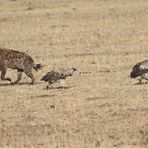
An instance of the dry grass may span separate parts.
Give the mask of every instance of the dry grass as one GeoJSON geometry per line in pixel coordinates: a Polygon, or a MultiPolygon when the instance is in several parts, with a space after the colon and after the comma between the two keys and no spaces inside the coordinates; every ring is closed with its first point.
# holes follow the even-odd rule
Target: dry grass
{"type": "MultiPolygon", "coordinates": [[[[27,52],[34,58],[36,62],[41,62],[46,65],[44,69],[35,74],[37,83],[33,87],[25,83],[31,81],[24,75],[21,85],[11,86],[6,82],[0,81],[0,147],[22,147],[33,148],[37,147],[64,148],[96,148],[94,147],[109,148],[115,147],[120,148],[146,148],[148,145],[148,85],[133,85],[138,81],[127,78],[131,69],[135,63],[148,58],[148,2],[145,0],[19,0],[0,0],[0,46],[27,52]],[[69,86],[69,89],[57,89],[45,90],[45,84],[39,81],[42,75],[51,69],[60,67],[74,67],[78,69],[77,73],[71,78],[66,80],[69,86]]],[[[10,69],[7,74],[14,79],[16,78],[16,72],[10,69]]]]}

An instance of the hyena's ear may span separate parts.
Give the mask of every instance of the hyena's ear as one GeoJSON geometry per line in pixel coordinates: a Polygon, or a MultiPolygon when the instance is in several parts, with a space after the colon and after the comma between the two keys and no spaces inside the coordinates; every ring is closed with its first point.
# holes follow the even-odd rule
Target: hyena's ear
{"type": "Polygon", "coordinates": [[[40,63],[39,64],[35,64],[34,63],[33,68],[37,71],[43,68],[45,66],[40,63]]]}

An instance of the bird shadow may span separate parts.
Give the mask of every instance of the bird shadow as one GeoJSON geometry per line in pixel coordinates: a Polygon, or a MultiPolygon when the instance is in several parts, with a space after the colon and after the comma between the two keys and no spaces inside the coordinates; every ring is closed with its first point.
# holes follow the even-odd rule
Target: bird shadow
{"type": "MultiPolygon", "coordinates": [[[[50,96],[50,98],[55,96],[57,95],[52,95],[45,94],[41,95],[37,95],[33,97],[36,98],[49,98],[50,96]]],[[[32,97],[31,96],[31,98],[32,98],[32,97]]]]}
{"type": "Polygon", "coordinates": [[[47,88],[47,87],[43,89],[48,90],[57,90],[55,89],[66,90],[72,88],[74,86],[67,86],[63,87],[59,86],[54,86],[56,87],[51,87],[47,88]]]}
{"type": "Polygon", "coordinates": [[[144,82],[140,83],[139,82],[132,85],[147,85],[148,83],[148,82],[144,82]]]}

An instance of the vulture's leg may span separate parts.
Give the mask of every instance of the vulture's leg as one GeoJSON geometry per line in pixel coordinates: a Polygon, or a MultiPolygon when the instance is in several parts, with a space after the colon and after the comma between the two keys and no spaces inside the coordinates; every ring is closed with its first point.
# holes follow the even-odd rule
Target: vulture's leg
{"type": "Polygon", "coordinates": [[[139,80],[139,84],[142,84],[142,76],[139,80]]]}
{"type": "Polygon", "coordinates": [[[48,84],[46,87],[47,91],[48,90],[50,86],[48,84]]]}
{"type": "Polygon", "coordinates": [[[46,89],[49,89],[51,83],[49,81],[48,84],[46,87],[46,89]]]}
{"type": "Polygon", "coordinates": [[[65,87],[65,80],[64,79],[60,79],[60,87],[65,87]]]}
{"type": "Polygon", "coordinates": [[[51,84],[53,84],[53,82],[49,81],[47,87],[46,85],[46,89],[47,89],[51,88],[51,84]]]}
{"type": "Polygon", "coordinates": [[[65,79],[61,79],[60,82],[60,88],[64,88],[62,89],[67,88],[69,87],[66,85],[65,84],[65,79]]]}
{"type": "Polygon", "coordinates": [[[148,81],[148,79],[145,74],[143,76],[142,74],[142,79],[144,79],[148,81]]]}

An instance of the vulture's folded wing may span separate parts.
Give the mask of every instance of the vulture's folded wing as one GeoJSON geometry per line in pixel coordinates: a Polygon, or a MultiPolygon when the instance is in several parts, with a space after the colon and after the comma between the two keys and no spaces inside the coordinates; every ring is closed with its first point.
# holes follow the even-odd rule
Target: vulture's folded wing
{"type": "Polygon", "coordinates": [[[138,68],[139,66],[147,64],[148,66],[148,60],[146,60],[141,62],[140,62],[135,65],[134,66],[132,69],[133,70],[138,68]]]}
{"type": "Polygon", "coordinates": [[[41,78],[41,81],[45,81],[45,82],[49,81],[50,78],[54,75],[55,71],[54,70],[49,72],[41,78]]]}
{"type": "Polygon", "coordinates": [[[130,73],[131,78],[135,78],[139,76],[141,76],[146,73],[148,72],[148,60],[145,60],[145,61],[138,63],[133,67],[131,74],[130,73]]]}

